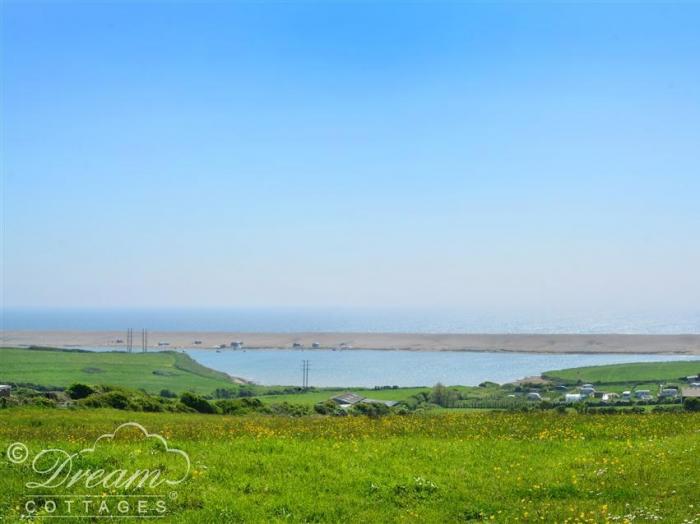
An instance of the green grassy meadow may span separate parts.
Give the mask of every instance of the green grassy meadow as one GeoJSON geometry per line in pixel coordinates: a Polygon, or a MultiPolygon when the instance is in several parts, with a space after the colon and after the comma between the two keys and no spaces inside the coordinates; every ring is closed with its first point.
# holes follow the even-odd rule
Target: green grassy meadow
{"type": "MultiPolygon", "coordinates": [[[[21,518],[24,483],[36,478],[27,465],[10,464],[3,452],[13,442],[25,442],[31,454],[50,446],[76,451],[124,421],[135,421],[167,438],[170,445],[190,454],[192,472],[168,506],[167,522],[183,523],[286,522],[500,522],[643,522],[696,523],[700,517],[697,493],[697,473],[700,466],[700,414],[597,415],[487,412],[426,414],[372,419],[361,416],[337,417],[209,416],[205,415],[128,413],[110,410],[52,410],[33,408],[0,409],[0,514],[5,522],[17,522],[21,518]]],[[[132,442],[115,442],[104,462],[93,460],[92,467],[108,467],[137,461],[132,442]]],[[[117,489],[99,494],[99,498],[121,494],[117,489]]],[[[35,515],[35,522],[52,522],[44,515],[35,515]]]]}
{"type": "Polygon", "coordinates": [[[307,405],[312,405],[327,400],[333,396],[340,394],[344,392],[351,391],[365,397],[380,400],[390,400],[399,401],[421,392],[428,392],[431,388],[419,387],[414,388],[380,389],[373,389],[351,388],[347,389],[339,388],[326,388],[311,390],[306,392],[276,395],[260,395],[256,397],[265,403],[275,403],[286,402],[307,405]]]}
{"type": "Polygon", "coordinates": [[[48,387],[66,387],[75,382],[92,384],[111,385],[140,389],[156,394],[164,388],[175,392],[190,391],[209,394],[217,388],[234,387],[233,383],[227,375],[202,366],[183,353],[171,352],[137,353],[111,352],[86,352],[17,348],[0,348],[0,382],[39,384],[48,387]]]}
{"type": "Polygon", "coordinates": [[[655,362],[645,363],[634,363],[584,367],[544,372],[544,377],[569,384],[575,384],[579,382],[587,382],[599,385],[608,385],[635,383],[641,383],[676,382],[680,379],[687,376],[700,374],[700,360],[694,361],[655,362]]]}

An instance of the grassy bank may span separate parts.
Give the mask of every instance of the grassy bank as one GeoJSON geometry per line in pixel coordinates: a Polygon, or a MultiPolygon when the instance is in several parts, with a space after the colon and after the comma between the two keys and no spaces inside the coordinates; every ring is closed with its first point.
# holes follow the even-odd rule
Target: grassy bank
{"type": "MultiPolygon", "coordinates": [[[[122,422],[136,421],[168,438],[170,444],[189,453],[194,470],[169,506],[168,522],[198,523],[227,522],[582,522],[653,522],[658,518],[675,523],[698,522],[697,473],[700,462],[700,414],[592,415],[541,413],[452,413],[435,415],[392,417],[374,420],[363,417],[317,418],[258,417],[228,417],[182,414],[127,413],[109,410],[75,411],[18,408],[0,411],[0,449],[12,442],[24,442],[32,453],[49,445],[76,451],[122,422]]],[[[0,461],[0,513],[9,523],[18,520],[24,483],[33,478],[30,469],[0,461]]],[[[135,460],[131,442],[114,443],[111,465],[135,460]]]]}

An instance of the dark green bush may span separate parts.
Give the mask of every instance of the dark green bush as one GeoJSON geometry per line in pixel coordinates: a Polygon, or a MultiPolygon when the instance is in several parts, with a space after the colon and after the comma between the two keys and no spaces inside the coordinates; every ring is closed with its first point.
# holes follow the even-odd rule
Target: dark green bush
{"type": "Polygon", "coordinates": [[[83,399],[94,393],[95,391],[92,387],[85,384],[78,383],[74,383],[66,389],[66,393],[74,400],[78,400],[83,399]]]}
{"type": "Polygon", "coordinates": [[[688,398],[684,399],[683,406],[685,410],[690,411],[696,412],[700,411],[700,398],[694,397],[696,398],[688,398]]]}
{"type": "Polygon", "coordinates": [[[390,408],[382,403],[371,403],[361,402],[356,404],[350,409],[350,413],[356,415],[365,415],[371,418],[378,418],[382,416],[386,415],[390,413],[390,408]]]}
{"type": "Polygon", "coordinates": [[[216,406],[204,398],[191,392],[186,392],[181,395],[180,400],[183,404],[191,408],[200,413],[210,414],[217,413],[218,411],[216,406]]]}
{"type": "Polygon", "coordinates": [[[311,410],[310,406],[299,404],[293,404],[286,402],[271,404],[267,407],[266,411],[272,414],[279,415],[297,417],[307,415],[311,413],[311,410]]]}
{"type": "Polygon", "coordinates": [[[260,400],[255,398],[242,398],[238,399],[226,399],[218,401],[216,405],[222,413],[232,415],[240,415],[256,411],[261,411],[264,406],[260,400]]]}

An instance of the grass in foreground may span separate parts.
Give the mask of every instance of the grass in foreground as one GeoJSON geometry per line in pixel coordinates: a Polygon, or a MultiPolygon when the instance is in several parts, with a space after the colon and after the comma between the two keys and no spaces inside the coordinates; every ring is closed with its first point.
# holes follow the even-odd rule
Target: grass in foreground
{"type": "MultiPolygon", "coordinates": [[[[179,489],[167,522],[207,523],[218,522],[623,522],[700,522],[697,494],[697,473],[700,467],[700,414],[590,415],[543,413],[445,413],[438,415],[393,416],[375,420],[362,417],[317,418],[251,417],[129,413],[107,410],[75,411],[17,408],[0,411],[0,449],[17,440],[26,443],[32,452],[51,445],[76,451],[124,421],[136,421],[168,438],[169,443],[189,453],[194,473],[179,489]]],[[[9,522],[17,521],[24,482],[32,478],[30,470],[1,460],[0,465],[0,514],[9,522]]],[[[115,443],[112,466],[133,462],[136,458],[129,443],[115,443]]]]}
{"type": "Polygon", "coordinates": [[[700,374],[700,360],[693,361],[636,363],[620,364],[573,368],[553,371],[549,371],[543,374],[546,378],[571,384],[590,382],[596,384],[655,383],[669,381],[677,381],[681,378],[700,374]]]}

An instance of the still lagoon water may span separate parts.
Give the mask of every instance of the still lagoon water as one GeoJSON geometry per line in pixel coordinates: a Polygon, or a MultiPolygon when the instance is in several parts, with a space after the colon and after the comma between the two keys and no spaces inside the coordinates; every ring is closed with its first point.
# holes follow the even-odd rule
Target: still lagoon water
{"type": "Polygon", "coordinates": [[[394,385],[405,387],[412,386],[431,386],[438,382],[450,385],[477,385],[485,380],[502,383],[540,374],[545,371],[575,367],[606,364],[679,360],[700,360],[697,356],[620,354],[552,354],[473,352],[438,352],[363,350],[332,351],[328,350],[253,350],[241,351],[225,350],[219,353],[211,350],[191,349],[186,351],[193,358],[205,366],[264,385],[301,385],[303,360],[310,361],[309,384],[316,387],[350,386],[368,387],[394,385]]]}

